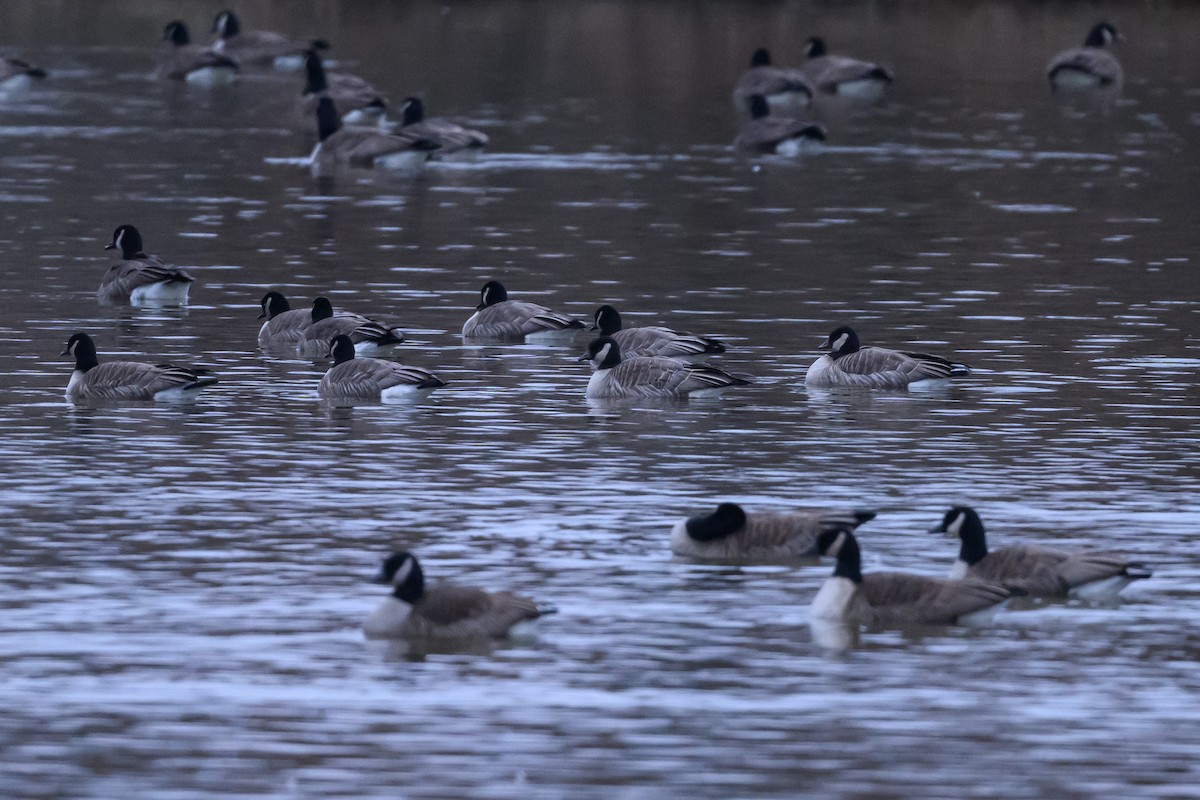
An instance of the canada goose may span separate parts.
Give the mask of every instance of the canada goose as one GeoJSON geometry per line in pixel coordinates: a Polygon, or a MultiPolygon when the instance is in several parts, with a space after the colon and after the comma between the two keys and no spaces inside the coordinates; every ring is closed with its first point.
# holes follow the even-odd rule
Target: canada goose
{"type": "Polygon", "coordinates": [[[481,299],[474,314],[464,323],[461,335],[465,338],[513,342],[522,341],[562,341],[571,339],[578,330],[585,327],[583,322],[570,318],[539,305],[523,301],[509,300],[506,289],[500,282],[492,280],[485,283],[480,292],[481,299]]]}
{"type": "Polygon", "coordinates": [[[228,55],[218,53],[207,47],[192,44],[187,26],[182,21],[176,20],[165,25],[163,39],[167,43],[159,68],[159,76],[166,79],[184,81],[192,84],[212,86],[230,84],[238,73],[239,63],[228,55]]]}
{"type": "Polygon", "coordinates": [[[393,593],[364,622],[364,633],[368,638],[445,639],[504,638],[517,623],[555,612],[552,607],[540,605],[528,598],[505,592],[491,593],[476,588],[449,584],[426,588],[423,571],[415,556],[401,550],[385,560],[374,582],[394,586],[393,593]]]}
{"type": "Polygon", "coordinates": [[[732,386],[750,385],[751,380],[735,376],[709,365],[688,363],[677,359],[659,356],[636,356],[626,359],[622,358],[619,345],[613,338],[602,336],[591,342],[586,353],[577,360],[592,363],[594,370],[584,395],[591,399],[677,399],[714,396],[732,386]]]}
{"type": "Polygon", "coordinates": [[[860,549],[852,532],[845,530],[825,530],[818,535],[811,554],[835,556],[837,562],[832,576],[822,585],[812,603],[813,618],[877,627],[901,626],[907,624],[954,624],[986,621],[1011,597],[1021,592],[995,583],[973,580],[960,581],[934,578],[903,572],[881,572],[862,575],[860,549]]]}
{"type": "Polygon", "coordinates": [[[1083,47],[1067,49],[1054,56],[1047,68],[1047,74],[1053,89],[1066,91],[1092,89],[1120,84],[1123,78],[1123,71],[1120,63],[1107,47],[1111,43],[1124,39],[1113,25],[1107,22],[1100,22],[1093,27],[1085,40],[1083,47]]]}
{"type": "Polygon", "coordinates": [[[139,230],[132,225],[124,224],[115,228],[112,240],[104,249],[121,251],[121,260],[110,266],[102,278],[98,291],[99,300],[106,302],[128,301],[135,305],[181,305],[187,303],[190,288],[195,279],[185,270],[165,262],[157,256],[147,255],[143,250],[143,243],[139,230]]]}
{"type": "Polygon", "coordinates": [[[217,383],[217,378],[203,369],[165,364],[155,365],[129,361],[98,362],[95,345],[87,333],[77,333],[71,336],[62,354],[75,357],[75,367],[66,389],[66,396],[73,400],[153,400],[172,401],[193,399],[199,390],[217,383]]]}
{"type": "Polygon", "coordinates": [[[294,71],[302,68],[305,55],[310,49],[325,50],[329,45],[323,40],[300,40],[271,31],[244,31],[237,16],[230,10],[223,10],[215,17],[211,32],[218,37],[213,44],[214,51],[234,58],[244,65],[271,66],[279,70],[294,71]]]}
{"type": "Polygon", "coordinates": [[[876,516],[876,511],[863,509],[843,510],[811,510],[787,512],[760,512],[748,513],[738,504],[727,502],[719,504],[713,513],[680,520],[671,530],[670,545],[673,554],[695,558],[721,560],[792,561],[811,549],[819,533],[826,529],[853,530],[876,516]]]}
{"type": "Polygon", "coordinates": [[[807,145],[825,140],[825,130],[821,125],[780,116],[772,116],[768,101],[761,95],[753,95],[749,102],[751,118],[745,123],[733,144],[734,149],[740,152],[756,154],[775,154],[790,157],[798,155],[807,145]]]}
{"type": "Polygon", "coordinates": [[[355,346],[348,335],[339,335],[330,342],[329,354],[334,357],[335,363],[324,375],[319,385],[320,395],[331,400],[412,400],[425,399],[433,390],[446,386],[445,382],[429,371],[381,359],[355,357],[355,346]]]}
{"type": "Polygon", "coordinates": [[[601,305],[594,314],[595,323],[589,330],[598,331],[601,336],[609,336],[617,342],[624,358],[640,355],[675,357],[707,353],[718,354],[727,351],[724,343],[716,339],[654,326],[623,328],[620,314],[612,305],[601,305]]]}
{"type": "Polygon", "coordinates": [[[402,106],[402,121],[393,129],[394,133],[436,142],[439,147],[432,157],[438,160],[457,153],[473,154],[485,147],[489,140],[487,135],[477,130],[469,129],[443,118],[426,119],[423,102],[417,97],[407,97],[402,106]]]}
{"type": "Polygon", "coordinates": [[[819,92],[827,94],[866,99],[877,99],[893,78],[892,73],[880,65],[844,56],[828,54],[823,38],[813,37],[807,41],[804,51],[807,58],[803,69],[819,92]]]}
{"type": "Polygon", "coordinates": [[[420,167],[439,146],[434,141],[416,136],[383,133],[372,129],[350,129],[342,127],[341,120],[333,100],[325,95],[318,99],[316,110],[319,140],[310,157],[312,166],[345,165],[400,170],[411,170],[420,167]]]}
{"type": "Polygon", "coordinates": [[[43,69],[18,58],[0,58],[0,93],[18,92],[28,87],[32,83],[32,79],[41,79],[47,77],[47,72],[43,69]]]}
{"type": "Polygon", "coordinates": [[[339,312],[335,314],[331,303],[327,298],[319,297],[314,300],[311,315],[311,323],[305,330],[297,346],[300,355],[309,358],[323,357],[330,354],[330,342],[339,335],[345,335],[350,338],[359,354],[380,354],[389,353],[404,340],[403,332],[398,328],[362,315],[348,312],[339,312]]]}
{"type": "Polygon", "coordinates": [[[370,83],[356,75],[344,73],[326,73],[320,55],[314,50],[310,50],[305,57],[306,82],[302,95],[302,109],[306,118],[312,117],[322,96],[329,96],[342,114],[342,122],[351,125],[367,124],[376,126],[388,107],[386,101],[370,83]]]}
{"type": "Polygon", "coordinates": [[[832,351],[817,359],[808,369],[805,380],[806,385],[816,388],[851,387],[890,389],[929,389],[946,385],[950,378],[971,374],[968,365],[953,363],[939,357],[925,354],[904,352],[877,347],[860,347],[858,336],[850,327],[842,326],[833,331],[819,349],[832,351]]]}
{"type": "Polygon", "coordinates": [[[278,291],[268,291],[261,300],[262,313],[258,317],[266,320],[260,329],[258,336],[258,344],[265,349],[275,349],[283,347],[295,348],[304,337],[304,333],[313,324],[313,315],[309,309],[291,309],[287,298],[278,291]]]}
{"type": "Polygon", "coordinates": [[[961,541],[959,556],[951,570],[951,578],[978,578],[1020,588],[1030,595],[1046,597],[1073,597],[1094,601],[1113,601],[1132,581],[1151,577],[1152,571],[1116,554],[1100,552],[1072,552],[1033,546],[1011,546],[988,551],[984,526],[979,516],[971,507],[953,506],[944,516],[943,521],[931,531],[958,537],[961,541]]]}
{"type": "Polygon", "coordinates": [[[757,95],[763,96],[773,110],[780,112],[790,112],[803,111],[810,103],[815,90],[804,70],[772,66],[769,50],[760,47],[752,56],[749,68],[742,73],[734,89],[732,97],[735,108],[740,112],[745,112],[749,107],[750,97],[757,95]]]}

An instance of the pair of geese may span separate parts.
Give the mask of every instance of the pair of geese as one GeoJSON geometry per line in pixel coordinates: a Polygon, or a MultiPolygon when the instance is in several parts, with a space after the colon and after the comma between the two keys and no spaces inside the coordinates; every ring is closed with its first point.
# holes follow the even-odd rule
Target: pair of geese
{"type": "Polygon", "coordinates": [[[320,39],[305,40],[270,31],[244,30],[237,14],[227,9],[216,14],[211,29],[214,40],[210,45],[193,44],[187,24],[180,20],[174,20],[165,25],[163,39],[167,44],[158,70],[161,77],[203,85],[223,85],[232,82],[242,66],[266,67],[289,71],[300,70],[308,51],[329,49],[328,43],[320,39]]]}
{"type": "MultiPolygon", "coordinates": [[[[820,588],[811,606],[814,620],[878,628],[969,623],[986,620],[1015,595],[1111,601],[1134,580],[1149,578],[1152,572],[1114,553],[1078,552],[1024,545],[988,550],[984,525],[975,509],[954,505],[932,531],[960,538],[960,552],[947,580],[900,572],[862,573],[860,551],[853,530],[876,515],[873,511],[856,509],[781,513],[748,513],[735,503],[722,503],[713,513],[680,521],[671,531],[671,550],[679,556],[725,562],[788,562],[825,555],[837,558],[833,574],[820,588]]],[[[554,611],[523,596],[449,584],[426,587],[423,570],[414,555],[402,550],[385,559],[375,582],[392,586],[392,592],[364,622],[364,633],[370,638],[414,640],[504,638],[514,625],[554,611]]]]}

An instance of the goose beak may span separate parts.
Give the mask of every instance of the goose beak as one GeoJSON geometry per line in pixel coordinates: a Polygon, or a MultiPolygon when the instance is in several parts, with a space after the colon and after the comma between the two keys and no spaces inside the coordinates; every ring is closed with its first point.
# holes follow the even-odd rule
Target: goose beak
{"type": "Polygon", "coordinates": [[[824,342],[817,347],[817,352],[828,352],[832,351],[832,344],[827,338],[824,342]]]}
{"type": "Polygon", "coordinates": [[[267,313],[268,312],[264,311],[259,314],[257,319],[264,319],[267,317],[267,313]]]}
{"type": "Polygon", "coordinates": [[[371,579],[371,583],[384,585],[391,584],[385,572],[381,569],[374,578],[371,579]]]}
{"type": "Polygon", "coordinates": [[[112,250],[116,249],[116,245],[114,243],[110,243],[103,248],[105,250],[112,250]]]}
{"type": "Polygon", "coordinates": [[[595,331],[599,330],[599,328],[598,324],[594,324],[587,329],[590,331],[595,331]]]}
{"type": "Polygon", "coordinates": [[[485,303],[481,302],[476,306],[476,310],[482,310],[487,307],[485,303]]]}
{"type": "Polygon", "coordinates": [[[70,354],[69,350],[65,350],[60,353],[60,356],[65,356],[70,355],[70,354]]]}
{"type": "Polygon", "coordinates": [[[582,354],[577,360],[577,362],[586,362],[591,360],[591,354],[587,353],[582,354]]]}

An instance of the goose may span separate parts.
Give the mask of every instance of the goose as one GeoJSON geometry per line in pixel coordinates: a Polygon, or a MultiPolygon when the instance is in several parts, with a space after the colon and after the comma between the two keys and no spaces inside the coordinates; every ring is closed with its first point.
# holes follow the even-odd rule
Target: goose
{"type": "Polygon", "coordinates": [[[877,64],[839,55],[828,54],[824,39],[812,36],[807,42],[804,49],[807,59],[803,68],[817,90],[825,94],[866,99],[877,99],[893,79],[892,72],[877,64]]]}
{"type": "Polygon", "coordinates": [[[296,71],[302,68],[305,55],[311,49],[323,50],[329,47],[328,43],[321,39],[301,40],[270,31],[243,31],[238,17],[229,9],[219,12],[214,19],[211,33],[217,37],[211,48],[217,52],[234,58],[243,64],[258,66],[272,66],[279,70],[296,71]]]}
{"type": "Polygon", "coordinates": [[[104,302],[128,301],[135,305],[182,305],[187,303],[190,288],[195,279],[185,270],[165,262],[158,257],[144,253],[140,232],[133,225],[123,224],[114,229],[112,241],[103,249],[121,251],[121,260],[110,266],[102,278],[98,291],[99,299],[104,302]]]}
{"type": "Polygon", "coordinates": [[[975,510],[966,506],[955,506],[946,512],[941,523],[930,531],[958,537],[961,541],[959,556],[951,570],[951,578],[974,578],[999,582],[1022,589],[1031,596],[1050,597],[1071,597],[1092,601],[1111,602],[1133,581],[1152,577],[1150,570],[1119,555],[1105,552],[1073,552],[1033,546],[1014,546],[988,550],[983,522],[975,510]]]}
{"type": "Polygon", "coordinates": [[[334,312],[331,302],[325,296],[314,299],[311,315],[311,324],[305,329],[297,347],[300,355],[309,358],[325,357],[330,354],[330,341],[341,334],[350,338],[359,354],[380,354],[389,353],[404,340],[403,332],[398,328],[362,315],[348,312],[334,312]]]}
{"type": "Polygon", "coordinates": [[[310,165],[318,168],[331,165],[340,165],[397,170],[412,170],[421,166],[439,146],[435,141],[415,135],[386,133],[370,129],[350,129],[342,127],[340,116],[332,99],[326,95],[318,98],[316,110],[319,140],[309,158],[310,165]]]}
{"type": "Polygon", "coordinates": [[[825,129],[819,124],[773,115],[768,101],[761,95],[754,95],[749,100],[750,118],[743,126],[733,145],[736,151],[751,154],[773,154],[790,157],[798,156],[808,145],[825,140],[825,129]]]}
{"type": "Polygon", "coordinates": [[[429,371],[381,359],[355,357],[355,346],[349,336],[339,335],[330,342],[329,354],[333,356],[335,363],[324,375],[318,387],[321,396],[331,400],[418,400],[426,398],[433,390],[446,386],[445,382],[429,371]]]}
{"type": "Polygon", "coordinates": [[[18,58],[0,58],[0,93],[17,92],[28,88],[32,83],[32,79],[41,79],[47,77],[47,72],[43,69],[18,58]]]}
{"type": "Polygon", "coordinates": [[[505,592],[490,593],[477,588],[443,583],[426,589],[423,571],[415,555],[401,550],[385,559],[374,583],[394,586],[392,594],[364,621],[364,633],[370,639],[490,639],[506,637],[515,624],[555,612],[553,607],[540,605],[531,599],[505,592]]]}
{"type": "Polygon", "coordinates": [[[814,93],[814,87],[805,72],[800,69],[773,66],[770,54],[766,48],[760,48],[753,53],[749,68],[743,72],[734,88],[732,96],[735,108],[740,112],[747,111],[751,96],[760,95],[766,99],[772,109],[778,111],[801,111],[808,107],[814,93]]]}
{"type": "Polygon", "coordinates": [[[75,357],[75,366],[65,392],[67,398],[74,400],[145,400],[176,401],[193,399],[200,390],[217,383],[217,378],[204,369],[166,364],[155,365],[129,361],[116,361],[99,363],[94,342],[87,333],[77,333],[71,336],[62,354],[75,357]]]}
{"type": "Polygon", "coordinates": [[[807,386],[815,388],[854,387],[888,389],[932,389],[947,385],[950,378],[970,374],[970,368],[964,364],[953,363],[937,356],[892,350],[879,347],[861,347],[858,337],[853,329],[843,326],[833,331],[819,349],[831,351],[819,358],[808,369],[805,380],[807,386]]]}
{"type": "Polygon", "coordinates": [[[1054,56],[1047,68],[1047,75],[1053,89],[1066,91],[1092,89],[1120,84],[1123,79],[1123,71],[1120,62],[1106,47],[1115,41],[1123,41],[1123,37],[1111,23],[1101,22],[1093,27],[1084,42],[1083,47],[1067,49],[1054,56]]]}
{"type": "Polygon", "coordinates": [[[810,510],[786,512],[760,512],[748,513],[737,503],[725,502],[718,505],[714,512],[681,520],[672,528],[669,547],[677,555],[703,559],[726,560],[793,561],[812,548],[818,534],[826,529],[853,530],[876,516],[876,511],[863,509],[843,510],[810,510]]]}
{"type": "Polygon", "coordinates": [[[433,158],[440,159],[456,154],[473,155],[486,146],[489,140],[487,135],[477,130],[469,129],[443,118],[426,119],[423,102],[417,97],[407,97],[402,106],[402,118],[400,124],[393,129],[393,133],[435,142],[438,146],[433,158]]]}
{"type": "Polygon", "coordinates": [[[275,349],[283,347],[296,348],[313,322],[312,312],[307,309],[291,309],[288,301],[284,295],[277,291],[268,291],[261,300],[262,313],[258,317],[266,320],[261,327],[258,336],[258,344],[265,349],[275,349]]]}
{"type": "Polygon", "coordinates": [[[611,304],[599,306],[594,316],[595,323],[589,330],[598,331],[601,336],[609,336],[617,342],[624,357],[639,355],[675,357],[708,353],[717,354],[727,351],[724,343],[716,339],[654,326],[623,328],[620,314],[611,304]]]}
{"type": "Polygon", "coordinates": [[[328,96],[333,100],[336,108],[341,110],[343,123],[350,125],[377,125],[387,108],[386,100],[368,81],[356,75],[344,73],[327,73],[317,50],[310,50],[305,57],[306,82],[302,95],[302,110],[306,118],[312,117],[322,96],[328,96]]]}
{"type": "Polygon", "coordinates": [[[634,356],[623,360],[618,343],[612,337],[602,336],[591,342],[587,352],[577,360],[590,362],[594,370],[584,394],[588,399],[678,399],[715,396],[731,386],[751,385],[750,380],[732,375],[709,365],[688,363],[677,359],[660,356],[634,356]]]}
{"type": "Polygon", "coordinates": [[[192,84],[209,86],[226,85],[233,81],[239,70],[239,62],[227,55],[215,52],[210,48],[192,44],[187,26],[183,21],[175,20],[165,25],[163,39],[167,44],[160,63],[158,73],[161,78],[182,81],[192,84]]]}
{"type": "Polygon", "coordinates": [[[585,327],[584,323],[553,311],[537,304],[509,299],[505,288],[499,281],[491,280],[482,287],[476,311],[464,324],[461,335],[465,338],[511,342],[528,341],[559,341],[572,339],[578,330],[585,327]]]}
{"type": "Polygon", "coordinates": [[[836,565],[832,576],[822,585],[812,603],[811,612],[814,619],[862,625],[875,628],[901,626],[908,624],[968,624],[988,621],[1011,597],[1021,592],[999,584],[977,580],[956,581],[900,572],[881,572],[862,575],[860,548],[854,535],[851,531],[830,529],[819,534],[810,554],[836,556],[836,565]]]}

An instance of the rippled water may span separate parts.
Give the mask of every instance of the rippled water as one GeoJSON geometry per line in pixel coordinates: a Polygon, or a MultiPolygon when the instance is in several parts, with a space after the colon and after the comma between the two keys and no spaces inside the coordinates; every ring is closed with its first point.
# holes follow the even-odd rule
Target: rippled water
{"type": "MultiPolygon", "coordinates": [[[[0,100],[0,412],[5,430],[0,533],[0,782],[9,797],[1126,797],[1194,797],[1198,775],[1197,456],[1200,279],[1196,278],[1200,12],[1183,5],[1075,7],[648,3],[308,4],[303,27],[268,3],[245,2],[244,18],[330,38],[337,56],[396,98],[421,91],[431,111],[477,120],[493,139],[484,157],[410,178],[358,173],[317,180],[293,163],[312,147],[311,124],[295,115],[295,76],[252,75],[225,92],[164,88],[150,78],[161,11],[118,2],[96,21],[81,2],[47,20],[30,1],[0,7],[3,50],[44,64],[53,76],[26,95],[0,100]],[[927,531],[952,501],[978,506],[995,540],[1117,548],[1156,568],[1114,608],[1051,602],[1000,614],[992,626],[864,634],[855,649],[832,654],[812,640],[806,607],[830,568],[697,566],[670,557],[668,526],[724,498],[762,509],[849,504],[881,510],[861,534],[868,565],[943,575],[955,548],[927,531]],[[723,365],[758,381],[715,402],[624,409],[588,405],[582,347],[466,346],[457,335],[486,279],[501,278],[513,293],[583,317],[610,301],[633,323],[665,323],[725,338],[723,365]],[[900,78],[880,107],[824,110],[830,146],[799,163],[740,161],[726,147],[736,133],[727,92],[751,49],[766,43],[788,61],[816,28],[842,48],[891,64],[900,78]],[[328,408],[315,391],[326,364],[273,358],[256,350],[258,301],[266,287],[398,320],[409,337],[401,355],[450,382],[425,405],[328,408]],[[428,575],[528,593],[560,610],[488,651],[405,652],[363,640],[358,626],[382,593],[367,581],[389,549],[403,544],[421,555],[428,575]],[[802,377],[824,335],[848,322],[868,341],[954,354],[977,371],[946,392],[918,395],[806,391],[802,377]],[[195,405],[70,405],[61,398],[71,367],[58,353],[75,330],[94,334],[102,357],[201,362],[223,379],[195,405]],[[94,296],[113,227],[138,224],[150,250],[193,270],[198,280],[188,309],[101,307],[94,296]],[[1051,52],[1076,43],[1102,12],[1126,32],[1124,94],[1108,109],[1050,99],[1040,72],[1051,52]]],[[[177,12],[199,31],[213,8],[187,2],[177,12]]]]}

